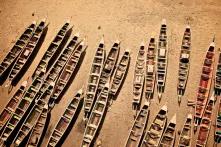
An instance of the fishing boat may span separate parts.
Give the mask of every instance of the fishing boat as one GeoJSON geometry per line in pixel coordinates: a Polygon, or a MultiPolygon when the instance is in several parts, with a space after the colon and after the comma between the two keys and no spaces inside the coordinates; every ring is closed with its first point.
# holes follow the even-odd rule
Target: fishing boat
{"type": "Polygon", "coordinates": [[[14,66],[13,66],[11,71],[9,75],[9,81],[12,85],[13,84],[12,82],[19,79],[17,79],[19,74],[21,74],[21,72],[23,72],[24,67],[27,65],[29,60],[32,56],[32,55],[44,34],[46,28],[47,26],[46,21],[45,19],[41,21],[37,27],[33,35],[30,39],[26,46],[25,47],[20,54],[15,62],[14,66]]]}
{"type": "Polygon", "coordinates": [[[98,94],[101,91],[108,80],[112,75],[114,71],[115,66],[117,62],[119,56],[120,46],[120,41],[116,40],[118,41],[115,41],[108,55],[106,60],[105,61],[101,74],[98,87],[98,94]]]}
{"type": "Polygon", "coordinates": [[[104,39],[102,38],[99,44],[94,57],[91,67],[88,80],[87,83],[87,87],[85,93],[84,104],[84,108],[85,118],[89,118],[90,113],[93,107],[93,105],[96,99],[96,93],[98,86],[99,81],[105,58],[105,51],[104,47],[105,47],[104,43],[104,39]]]}
{"type": "Polygon", "coordinates": [[[34,20],[31,25],[27,27],[23,33],[18,39],[15,43],[14,45],[3,60],[0,65],[0,79],[1,81],[5,80],[6,77],[7,79],[7,75],[6,75],[12,67],[15,61],[29,41],[31,37],[32,37],[34,32],[36,28],[36,23],[34,20]]]}
{"type": "Polygon", "coordinates": [[[155,76],[156,72],[155,69],[156,63],[155,65],[156,55],[156,42],[154,37],[151,37],[150,40],[149,45],[147,49],[146,58],[146,64],[145,81],[145,95],[146,99],[149,99],[153,97],[155,85],[156,75],[155,76]]]}
{"type": "Polygon", "coordinates": [[[104,115],[107,107],[108,100],[109,86],[109,82],[107,82],[102,90],[99,95],[94,105],[93,109],[89,118],[87,122],[86,128],[84,134],[83,140],[81,146],[84,147],[91,147],[95,140],[95,136],[96,136],[98,132],[98,128],[102,125],[102,120],[104,119],[104,115]]]}
{"type": "Polygon", "coordinates": [[[188,114],[187,118],[182,129],[180,133],[180,135],[178,143],[178,147],[191,147],[192,131],[192,126],[193,118],[192,114],[188,114]]]}
{"type": "Polygon", "coordinates": [[[159,38],[158,44],[158,48],[157,63],[157,82],[158,96],[161,100],[162,94],[163,92],[164,94],[165,85],[166,81],[167,69],[168,56],[168,52],[167,35],[167,28],[166,21],[167,20],[163,19],[161,26],[159,38]]]}
{"type": "MultiPolygon", "coordinates": [[[[44,68],[46,68],[46,72],[48,71],[50,67],[53,63],[62,50],[62,47],[65,42],[65,40],[67,36],[69,29],[70,22],[68,20],[62,27],[57,34],[49,46],[47,50],[40,61],[34,72],[32,76],[32,79],[39,75],[40,71],[44,68]]],[[[71,28],[70,29],[71,31],[71,28]]]]}
{"type": "Polygon", "coordinates": [[[176,119],[176,114],[175,114],[170,121],[167,127],[166,127],[161,139],[159,147],[173,147],[175,143],[176,133],[176,124],[177,126],[176,119]]]}
{"type": "Polygon", "coordinates": [[[130,61],[130,54],[129,50],[126,50],[120,60],[120,61],[117,66],[113,75],[110,86],[110,90],[109,92],[110,96],[114,97],[119,92],[120,88],[122,85],[124,80],[129,67],[130,61]]]}
{"type": "Polygon", "coordinates": [[[188,78],[190,66],[190,62],[191,42],[191,31],[190,26],[187,26],[184,33],[182,42],[180,55],[179,59],[179,63],[178,80],[177,90],[178,92],[178,100],[180,103],[181,99],[181,96],[183,96],[185,91],[186,86],[188,78]]]}
{"type": "Polygon", "coordinates": [[[217,65],[216,73],[215,78],[215,82],[214,84],[215,88],[214,86],[215,92],[216,95],[220,95],[221,91],[221,52],[219,52],[219,59],[217,65]]]}
{"type": "Polygon", "coordinates": [[[143,92],[145,73],[145,47],[143,42],[142,42],[139,49],[138,54],[136,59],[137,59],[135,64],[135,68],[133,82],[133,106],[136,107],[140,105],[141,101],[142,94],[143,92]]]}
{"type": "Polygon", "coordinates": [[[212,95],[209,100],[206,107],[202,117],[202,121],[200,125],[197,139],[196,143],[196,147],[205,147],[207,146],[207,142],[210,131],[210,130],[212,123],[212,113],[214,105],[214,100],[215,102],[214,95],[212,95]]]}
{"type": "Polygon", "coordinates": [[[23,94],[24,94],[25,91],[27,86],[27,81],[26,81],[22,82],[22,83],[20,87],[10,99],[9,102],[8,102],[3,110],[0,115],[0,133],[1,131],[2,130],[4,126],[10,118],[12,114],[15,110],[21,99],[23,94]]]}
{"type": "Polygon", "coordinates": [[[163,133],[164,131],[165,125],[166,127],[167,118],[167,114],[168,112],[167,107],[165,104],[160,110],[159,112],[152,123],[149,129],[147,130],[145,135],[142,141],[141,146],[142,147],[150,147],[148,146],[154,147],[158,147],[163,133]]]}
{"type": "Polygon", "coordinates": [[[78,111],[81,109],[82,105],[83,95],[83,91],[81,88],[73,98],[71,101],[63,114],[53,130],[51,135],[47,144],[47,147],[53,147],[58,146],[58,145],[61,141],[64,136],[65,133],[67,133],[68,129],[73,121],[74,120],[76,120],[78,116],[78,111]]]}
{"type": "Polygon", "coordinates": [[[32,130],[27,143],[26,147],[36,147],[40,146],[40,144],[43,138],[41,137],[43,137],[43,133],[45,129],[45,125],[48,117],[48,105],[45,105],[41,113],[41,114],[32,130]]]}
{"type": "Polygon", "coordinates": [[[195,107],[195,114],[194,119],[195,119],[194,124],[194,128],[195,132],[197,130],[197,126],[200,125],[202,116],[205,109],[206,103],[207,103],[210,92],[211,84],[212,84],[213,74],[214,59],[215,53],[215,44],[216,43],[212,42],[209,47],[207,52],[206,55],[203,65],[202,72],[200,80],[198,89],[196,102],[195,107]]]}
{"type": "Polygon", "coordinates": [[[218,107],[217,111],[218,109],[216,119],[215,136],[215,142],[217,143],[221,143],[221,98],[219,101],[218,107]]]}
{"type": "Polygon", "coordinates": [[[142,108],[138,114],[130,131],[129,136],[126,142],[126,147],[139,147],[141,140],[147,125],[149,114],[149,102],[145,102],[144,106],[142,108]]]}

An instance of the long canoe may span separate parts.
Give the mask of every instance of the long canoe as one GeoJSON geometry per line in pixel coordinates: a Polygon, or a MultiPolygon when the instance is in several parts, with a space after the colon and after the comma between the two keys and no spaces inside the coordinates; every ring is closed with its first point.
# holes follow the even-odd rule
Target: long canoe
{"type": "Polygon", "coordinates": [[[215,135],[215,142],[217,143],[221,143],[221,99],[220,97],[217,111],[216,120],[215,135]]]}
{"type": "Polygon", "coordinates": [[[214,87],[215,93],[216,95],[220,95],[221,93],[221,52],[219,52],[219,59],[217,65],[215,79],[214,87]]]}

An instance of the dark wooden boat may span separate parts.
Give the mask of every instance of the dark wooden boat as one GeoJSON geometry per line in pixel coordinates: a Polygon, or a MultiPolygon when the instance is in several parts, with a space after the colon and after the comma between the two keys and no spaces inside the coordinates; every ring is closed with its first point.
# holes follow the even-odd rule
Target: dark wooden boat
{"type": "Polygon", "coordinates": [[[89,118],[90,113],[93,107],[93,105],[96,100],[96,94],[100,77],[102,71],[105,58],[105,55],[104,42],[103,38],[102,38],[97,49],[92,63],[90,72],[89,77],[87,82],[87,86],[85,94],[84,103],[84,108],[85,118],[89,118]]]}
{"type": "Polygon", "coordinates": [[[180,133],[180,135],[178,143],[178,147],[191,147],[192,132],[192,128],[193,118],[192,114],[188,114],[187,118],[182,129],[180,133]]]}
{"type": "Polygon", "coordinates": [[[45,128],[45,124],[47,120],[48,114],[48,105],[45,105],[41,113],[41,114],[32,130],[27,143],[26,147],[36,147],[40,146],[40,142],[42,139],[43,132],[45,128]]]}
{"type": "Polygon", "coordinates": [[[144,43],[142,43],[138,52],[138,54],[136,60],[134,75],[133,82],[133,105],[135,108],[136,110],[136,107],[140,105],[141,101],[142,94],[143,92],[145,73],[145,48],[144,43]]]}
{"type": "Polygon", "coordinates": [[[209,100],[206,107],[202,117],[202,121],[200,125],[197,139],[196,143],[196,147],[205,147],[207,146],[207,142],[208,138],[212,123],[212,113],[214,105],[214,100],[215,102],[214,95],[212,95],[209,100]]]}
{"type": "Polygon", "coordinates": [[[116,40],[118,41],[115,41],[108,55],[106,60],[105,61],[101,74],[98,87],[98,92],[100,92],[101,91],[108,80],[112,75],[114,71],[115,66],[117,62],[119,56],[120,46],[120,41],[116,40]]]}
{"type": "Polygon", "coordinates": [[[166,21],[167,20],[163,19],[161,26],[159,38],[158,44],[158,48],[157,63],[157,81],[158,97],[160,98],[162,97],[162,93],[164,93],[165,85],[166,81],[167,69],[168,56],[168,52],[167,35],[167,28],[166,21]]]}
{"type": "Polygon", "coordinates": [[[20,54],[21,52],[27,44],[32,36],[33,36],[33,34],[36,28],[36,23],[34,20],[31,25],[26,28],[24,32],[18,39],[15,44],[12,48],[7,54],[5,58],[3,60],[0,65],[0,80],[6,80],[4,79],[8,76],[4,75],[8,73],[10,69],[8,68],[12,68],[12,66],[15,61],[20,54]]]}
{"type": "Polygon", "coordinates": [[[3,110],[0,115],[0,133],[1,131],[4,126],[8,121],[10,118],[12,114],[15,110],[21,99],[23,94],[24,94],[25,91],[27,86],[27,81],[26,81],[22,82],[22,83],[20,87],[10,99],[9,102],[8,102],[3,110]]]}
{"type": "Polygon", "coordinates": [[[90,147],[94,143],[96,134],[98,133],[98,128],[100,127],[101,123],[104,118],[104,114],[106,110],[108,101],[109,86],[109,82],[107,82],[102,90],[99,95],[95,103],[92,111],[87,123],[86,128],[84,134],[83,140],[81,146],[84,147],[90,147]]]}
{"type": "Polygon", "coordinates": [[[217,143],[221,143],[221,97],[219,100],[218,108],[217,111],[218,109],[216,119],[215,136],[215,142],[217,143]]]}
{"type": "Polygon", "coordinates": [[[77,112],[80,108],[81,110],[81,102],[83,98],[83,91],[81,88],[73,98],[63,114],[53,130],[51,135],[47,144],[47,147],[53,147],[58,146],[62,138],[67,131],[72,121],[77,118],[77,112]]]}
{"type": "Polygon", "coordinates": [[[190,26],[187,26],[184,33],[182,42],[180,55],[179,59],[179,63],[178,80],[177,90],[178,92],[178,100],[179,102],[181,101],[180,97],[184,95],[185,90],[188,78],[190,65],[190,60],[191,44],[191,33],[190,26]]]}
{"type": "Polygon", "coordinates": [[[138,114],[130,131],[129,136],[126,142],[126,147],[139,147],[141,140],[147,125],[149,114],[149,102],[146,102],[138,114]]]}
{"type": "Polygon", "coordinates": [[[213,77],[213,72],[215,48],[215,44],[216,43],[212,42],[209,47],[208,51],[207,51],[205,59],[203,65],[202,72],[201,76],[197,93],[197,97],[195,107],[195,113],[194,120],[195,118],[194,124],[195,124],[194,128],[195,132],[197,130],[197,126],[200,125],[202,116],[205,109],[206,104],[208,100],[209,95],[213,77]]]}
{"type": "Polygon", "coordinates": [[[109,94],[112,96],[116,96],[116,95],[118,92],[123,83],[124,80],[129,67],[130,61],[130,54],[129,50],[126,50],[121,58],[120,62],[118,63],[112,78],[111,83],[109,94]]]}
{"type": "Polygon", "coordinates": [[[41,70],[45,68],[47,72],[50,67],[53,63],[56,58],[57,54],[61,54],[60,53],[62,49],[62,45],[64,44],[64,40],[67,35],[69,28],[70,23],[68,20],[62,27],[57,34],[49,46],[47,50],[40,61],[34,72],[32,76],[32,80],[33,79],[40,74],[41,70]]]}
{"type": "Polygon", "coordinates": [[[214,85],[215,93],[216,95],[220,95],[221,93],[221,52],[219,52],[219,59],[217,65],[216,73],[215,77],[215,81],[214,85]]]}
{"type": "Polygon", "coordinates": [[[9,81],[12,82],[15,80],[20,73],[21,71],[22,73],[23,69],[29,60],[29,59],[36,48],[40,40],[44,34],[44,32],[47,26],[46,21],[45,19],[41,21],[37,27],[33,35],[25,47],[20,54],[15,62],[14,66],[13,66],[11,71],[9,75],[9,81]]]}
{"type": "Polygon", "coordinates": [[[145,81],[145,95],[146,99],[149,99],[153,97],[155,85],[156,75],[155,67],[156,65],[155,60],[156,62],[156,43],[155,38],[151,37],[147,51],[146,56],[146,64],[145,81]]]}
{"type": "Polygon", "coordinates": [[[146,133],[142,141],[141,146],[142,147],[150,147],[148,146],[154,147],[158,147],[163,133],[164,131],[165,125],[166,127],[167,117],[167,107],[165,104],[160,110],[159,112],[152,123],[150,127],[146,133]]]}
{"type": "Polygon", "coordinates": [[[176,118],[176,114],[175,114],[170,121],[167,127],[166,127],[161,139],[159,147],[173,147],[175,143],[176,135],[176,124],[177,126],[176,118]]]}

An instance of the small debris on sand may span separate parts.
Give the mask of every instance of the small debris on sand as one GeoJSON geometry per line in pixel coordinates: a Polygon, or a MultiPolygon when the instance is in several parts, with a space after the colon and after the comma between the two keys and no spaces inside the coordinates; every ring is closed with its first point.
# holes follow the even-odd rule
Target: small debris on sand
{"type": "Polygon", "coordinates": [[[33,12],[32,15],[33,16],[36,14],[33,12]]]}
{"type": "Polygon", "coordinates": [[[101,26],[98,26],[98,30],[102,29],[101,28],[101,26]]]}

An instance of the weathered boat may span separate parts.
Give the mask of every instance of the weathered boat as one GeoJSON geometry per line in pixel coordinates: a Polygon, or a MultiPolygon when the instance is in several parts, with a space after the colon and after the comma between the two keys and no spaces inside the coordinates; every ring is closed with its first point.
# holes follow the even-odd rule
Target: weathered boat
{"type": "Polygon", "coordinates": [[[70,23],[68,20],[62,27],[57,34],[49,46],[47,50],[40,61],[33,74],[32,75],[32,79],[33,79],[38,76],[40,72],[42,69],[46,68],[46,72],[48,71],[50,67],[53,63],[57,57],[61,52],[62,50],[63,44],[65,44],[65,40],[67,36],[69,30],[70,30],[71,30],[71,26],[70,29],[69,28],[70,23]]]}
{"type": "Polygon", "coordinates": [[[209,100],[206,107],[202,117],[202,121],[199,128],[198,136],[196,142],[196,147],[205,147],[207,146],[207,142],[211,127],[212,123],[212,113],[214,105],[214,100],[215,102],[214,95],[212,95],[209,100]]]}
{"type": "Polygon", "coordinates": [[[215,142],[217,143],[221,143],[221,97],[219,100],[218,108],[217,111],[218,109],[216,119],[215,136],[215,142]]]}
{"type": "Polygon", "coordinates": [[[119,63],[118,63],[112,78],[110,86],[110,90],[109,92],[110,96],[114,97],[119,92],[120,88],[121,87],[126,76],[126,74],[128,70],[130,62],[130,54],[129,50],[126,50],[120,60],[119,63]]]}
{"type": "Polygon", "coordinates": [[[26,28],[24,32],[18,39],[15,43],[15,44],[12,48],[7,54],[3,60],[0,65],[0,79],[1,81],[5,80],[6,77],[7,79],[7,75],[9,71],[12,67],[15,61],[29,41],[31,37],[32,37],[34,32],[36,28],[36,23],[34,20],[31,25],[26,28]]]}
{"type": "Polygon", "coordinates": [[[99,95],[95,103],[92,111],[87,123],[86,128],[84,134],[83,140],[81,146],[84,147],[90,147],[94,143],[96,134],[98,133],[98,128],[99,128],[101,124],[103,119],[104,119],[104,115],[107,108],[108,99],[109,87],[109,82],[107,82],[102,90],[99,95]]]}
{"type": "Polygon", "coordinates": [[[97,90],[100,77],[102,71],[105,58],[105,51],[104,47],[105,47],[103,38],[102,38],[96,51],[91,67],[88,80],[87,83],[87,85],[85,93],[84,104],[84,108],[85,118],[89,118],[91,110],[92,110],[94,102],[96,101],[96,92],[97,90]]]}
{"type": "Polygon", "coordinates": [[[26,81],[22,82],[22,83],[20,87],[10,99],[9,102],[8,102],[3,110],[0,115],[0,133],[2,129],[7,122],[10,118],[12,114],[15,110],[21,99],[23,94],[24,94],[25,91],[27,86],[27,81],[26,81]]]}
{"type": "Polygon", "coordinates": [[[133,80],[133,103],[134,109],[138,109],[135,107],[138,107],[140,105],[141,101],[141,99],[143,91],[145,75],[144,76],[145,72],[145,47],[143,41],[142,44],[140,46],[136,60],[135,67],[134,75],[133,80]]]}
{"type": "Polygon", "coordinates": [[[181,100],[181,96],[183,96],[186,88],[189,73],[190,65],[190,61],[191,43],[191,31],[190,26],[187,26],[184,33],[182,42],[180,55],[179,59],[179,63],[178,80],[177,90],[178,94],[178,101],[180,102],[181,100]]]}
{"type": "Polygon", "coordinates": [[[61,142],[62,138],[67,131],[70,125],[73,121],[73,120],[77,119],[78,115],[77,115],[79,110],[80,110],[82,106],[83,95],[83,91],[81,88],[73,98],[69,104],[65,111],[58,122],[53,130],[51,135],[47,144],[47,147],[52,147],[59,146],[57,145],[61,142]]]}
{"type": "Polygon", "coordinates": [[[197,95],[195,107],[194,124],[195,124],[194,128],[195,132],[197,130],[197,126],[200,125],[202,116],[205,109],[206,104],[208,100],[208,97],[210,93],[211,84],[212,84],[213,75],[213,71],[215,51],[215,44],[216,43],[212,42],[209,47],[208,51],[207,51],[205,59],[203,65],[202,72],[201,76],[197,93],[197,95]]]}
{"type": "Polygon", "coordinates": [[[176,114],[175,114],[170,121],[167,127],[166,127],[161,139],[159,147],[173,147],[175,143],[176,135],[176,124],[177,126],[176,119],[176,114]]]}
{"type": "Polygon", "coordinates": [[[158,147],[163,133],[164,131],[165,125],[166,127],[167,118],[167,114],[168,112],[167,107],[165,104],[160,110],[159,112],[152,123],[150,127],[146,133],[142,141],[141,146],[142,147],[150,147],[148,146],[154,147],[158,147]]]}
{"type": "Polygon", "coordinates": [[[101,91],[108,80],[112,75],[114,71],[115,66],[117,62],[119,56],[120,46],[120,41],[116,40],[118,41],[115,41],[108,55],[106,60],[105,61],[101,74],[98,87],[98,94],[101,91]]]}
{"type": "Polygon", "coordinates": [[[41,21],[37,27],[33,35],[30,39],[29,41],[16,60],[14,66],[13,66],[11,71],[9,75],[9,83],[10,81],[12,85],[14,81],[17,80],[18,76],[21,72],[23,72],[24,67],[25,67],[29,60],[36,48],[39,42],[43,36],[46,28],[47,26],[46,21],[45,19],[41,21]]]}
{"type": "Polygon", "coordinates": [[[187,118],[182,129],[180,133],[180,135],[178,143],[178,147],[191,147],[192,132],[192,128],[193,118],[192,114],[188,114],[187,118]]]}
{"type": "Polygon", "coordinates": [[[219,59],[217,65],[215,79],[214,87],[215,93],[216,95],[220,95],[221,93],[221,52],[219,52],[219,59]]]}
{"type": "Polygon", "coordinates": [[[149,114],[149,102],[145,102],[144,106],[142,108],[138,114],[130,131],[129,136],[126,142],[126,147],[139,147],[141,140],[147,125],[149,114]]]}
{"type": "Polygon", "coordinates": [[[167,68],[168,56],[168,52],[167,35],[167,28],[166,21],[167,20],[163,19],[161,26],[159,38],[158,44],[158,48],[157,63],[157,83],[158,97],[160,98],[162,97],[162,93],[164,93],[165,86],[167,73],[167,68]]]}
{"type": "Polygon", "coordinates": [[[156,75],[155,67],[156,65],[155,61],[156,59],[156,43],[155,38],[151,37],[150,40],[149,45],[147,49],[146,58],[146,67],[145,71],[146,69],[145,76],[145,95],[146,99],[149,99],[153,97],[155,85],[156,75]]]}

